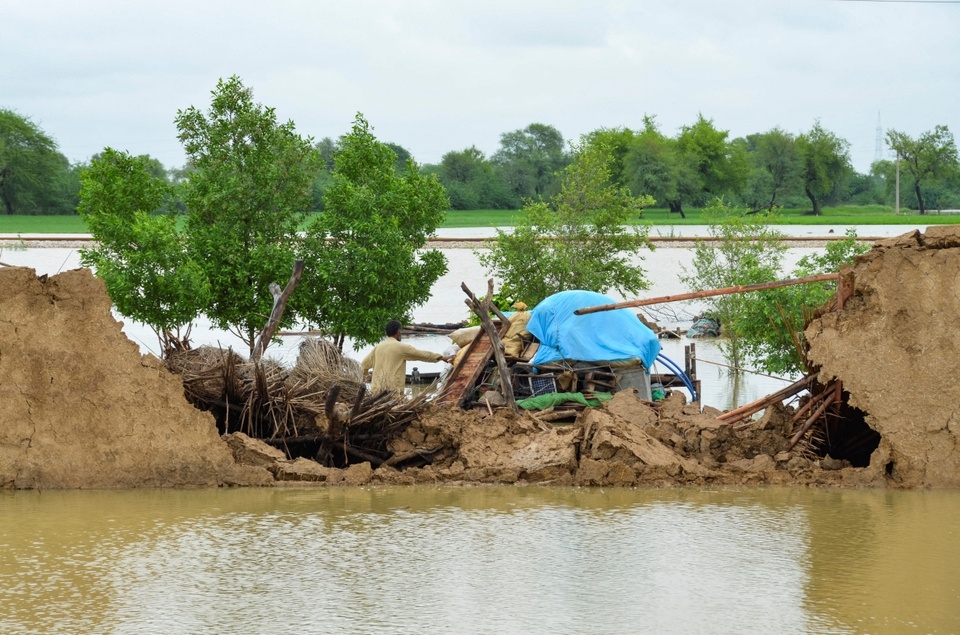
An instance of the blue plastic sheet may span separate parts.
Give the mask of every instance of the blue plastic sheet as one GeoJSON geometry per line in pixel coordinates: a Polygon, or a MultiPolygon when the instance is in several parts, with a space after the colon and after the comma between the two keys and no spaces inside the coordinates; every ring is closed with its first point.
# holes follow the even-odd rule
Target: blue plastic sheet
{"type": "Polygon", "coordinates": [[[533,308],[527,328],[541,343],[530,364],[535,365],[544,364],[561,360],[570,360],[591,362],[639,359],[647,369],[651,368],[661,349],[661,344],[653,331],[643,324],[634,313],[626,308],[577,316],[573,313],[576,309],[615,303],[612,298],[596,292],[580,290],[559,292],[547,298],[533,308]]]}

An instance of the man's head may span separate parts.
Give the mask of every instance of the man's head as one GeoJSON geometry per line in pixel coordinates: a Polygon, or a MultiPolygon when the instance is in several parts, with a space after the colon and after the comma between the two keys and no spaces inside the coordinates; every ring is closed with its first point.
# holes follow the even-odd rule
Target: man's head
{"type": "Polygon", "coordinates": [[[385,331],[386,335],[389,337],[399,338],[399,334],[402,326],[401,322],[397,320],[391,320],[386,324],[385,331]]]}

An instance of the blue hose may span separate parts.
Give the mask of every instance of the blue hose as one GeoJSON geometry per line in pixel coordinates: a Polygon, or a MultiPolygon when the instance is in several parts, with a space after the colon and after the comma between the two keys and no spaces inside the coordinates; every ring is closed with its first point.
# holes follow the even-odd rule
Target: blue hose
{"type": "Polygon", "coordinates": [[[656,359],[664,363],[670,371],[671,369],[675,375],[679,377],[691,394],[693,403],[699,400],[691,380],[689,378],[684,371],[680,369],[678,365],[663,354],[663,353],[659,353],[656,359]]]}

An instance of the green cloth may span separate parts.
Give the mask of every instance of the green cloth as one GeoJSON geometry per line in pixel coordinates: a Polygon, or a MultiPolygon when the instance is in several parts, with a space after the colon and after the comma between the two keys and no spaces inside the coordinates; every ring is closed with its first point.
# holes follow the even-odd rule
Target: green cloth
{"type": "Polygon", "coordinates": [[[576,402],[591,407],[596,407],[600,406],[602,402],[612,400],[612,394],[604,392],[596,393],[592,393],[593,397],[589,398],[585,397],[583,393],[562,392],[564,393],[548,393],[541,395],[520,400],[517,401],[517,405],[526,410],[544,410],[568,402],[576,402]]]}

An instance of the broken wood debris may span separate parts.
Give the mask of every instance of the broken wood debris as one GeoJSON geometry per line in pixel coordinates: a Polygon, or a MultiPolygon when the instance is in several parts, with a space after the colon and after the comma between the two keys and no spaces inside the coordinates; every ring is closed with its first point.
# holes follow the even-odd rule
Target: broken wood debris
{"type": "Polygon", "coordinates": [[[482,302],[478,299],[465,283],[460,284],[462,289],[469,298],[464,301],[479,318],[482,329],[490,340],[492,352],[499,370],[500,386],[508,407],[513,410],[517,408],[512,385],[511,375],[504,356],[501,335],[497,330],[490,317],[490,313],[494,312],[500,319],[504,334],[509,327],[510,321],[492,301],[493,295],[493,279],[489,278],[487,293],[482,302]]]}

